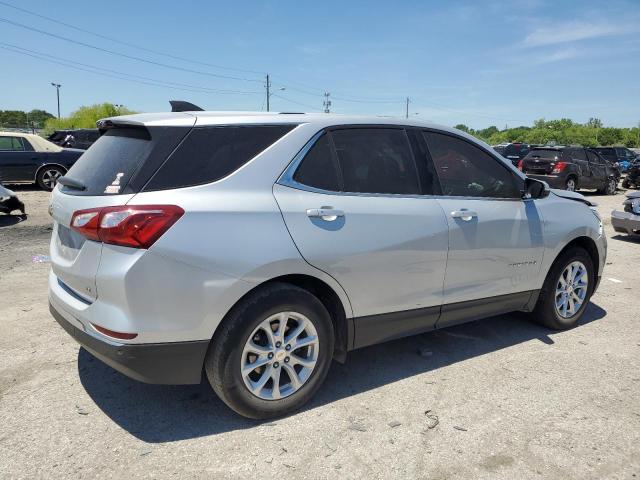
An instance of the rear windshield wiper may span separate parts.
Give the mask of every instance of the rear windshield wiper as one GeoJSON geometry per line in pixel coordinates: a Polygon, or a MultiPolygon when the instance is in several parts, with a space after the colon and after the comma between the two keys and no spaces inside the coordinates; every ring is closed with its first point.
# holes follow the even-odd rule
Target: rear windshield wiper
{"type": "Polygon", "coordinates": [[[83,183],[67,176],[62,176],[57,179],[57,183],[72,189],[83,191],[87,188],[83,183]]]}

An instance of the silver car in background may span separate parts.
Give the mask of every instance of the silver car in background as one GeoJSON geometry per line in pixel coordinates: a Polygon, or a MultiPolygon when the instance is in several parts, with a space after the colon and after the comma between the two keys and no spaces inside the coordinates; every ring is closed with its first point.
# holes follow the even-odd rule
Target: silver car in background
{"type": "Polygon", "coordinates": [[[308,401],[322,384],[332,360],[344,361],[349,350],[511,311],[531,312],[532,319],[556,330],[575,326],[600,280],[607,250],[602,223],[583,195],[551,190],[542,182],[527,178],[488,146],[459,131],[434,124],[386,118],[307,114],[191,112],[117,116],[98,123],[103,135],[57,183],[49,208],[55,223],[51,243],[50,310],[61,326],[91,353],[127,376],[149,383],[176,384],[200,383],[203,369],[217,395],[235,411],[247,417],[264,418],[290,413],[308,401]]]}

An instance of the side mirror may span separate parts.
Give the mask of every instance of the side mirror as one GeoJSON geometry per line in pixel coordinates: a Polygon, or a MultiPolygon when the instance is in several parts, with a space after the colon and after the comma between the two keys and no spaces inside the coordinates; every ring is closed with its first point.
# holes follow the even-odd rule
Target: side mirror
{"type": "Polygon", "coordinates": [[[548,197],[550,193],[550,187],[546,182],[530,178],[526,178],[524,185],[523,199],[540,199],[548,197]]]}

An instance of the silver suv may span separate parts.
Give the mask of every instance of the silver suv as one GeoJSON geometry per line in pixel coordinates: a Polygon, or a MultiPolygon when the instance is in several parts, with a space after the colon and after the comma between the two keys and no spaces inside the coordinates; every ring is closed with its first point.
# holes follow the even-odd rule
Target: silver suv
{"type": "Polygon", "coordinates": [[[531,312],[532,319],[554,329],[571,328],[580,318],[601,277],[607,249],[601,221],[585,198],[574,192],[550,191],[544,183],[526,177],[486,145],[457,130],[427,123],[386,118],[306,114],[179,112],[117,117],[98,122],[103,135],[59,182],[52,195],[50,211],[55,222],[51,243],[50,310],[62,327],[95,356],[122,373],[143,382],[169,384],[200,383],[203,370],[216,393],[230,408],[247,417],[264,418],[286,414],[305,404],[321,386],[333,358],[343,363],[349,350],[511,311],[531,312]]]}

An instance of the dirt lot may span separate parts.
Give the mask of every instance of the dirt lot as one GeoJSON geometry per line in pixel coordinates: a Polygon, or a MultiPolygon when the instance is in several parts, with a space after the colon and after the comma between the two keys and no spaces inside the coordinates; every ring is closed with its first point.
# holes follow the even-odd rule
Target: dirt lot
{"type": "MultiPolygon", "coordinates": [[[[85,353],[53,320],[47,310],[47,263],[34,263],[33,256],[47,253],[51,231],[47,208],[48,194],[27,187],[17,189],[30,214],[26,221],[0,216],[0,478],[308,478],[576,478],[640,478],[640,335],[637,292],[640,261],[640,242],[615,235],[607,221],[609,255],[602,283],[579,328],[557,334],[531,324],[521,315],[508,315],[352,352],[345,366],[335,364],[318,398],[307,408],[294,416],[271,422],[247,421],[230,412],[205,384],[190,387],[150,386],[128,379],[85,353]]],[[[621,204],[623,194],[612,197],[594,196],[604,217],[621,204]]]]}

